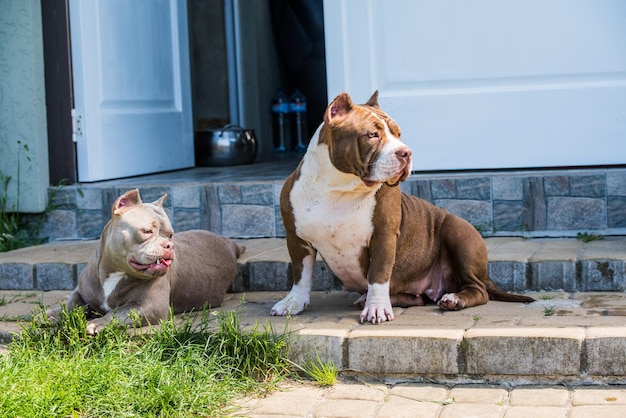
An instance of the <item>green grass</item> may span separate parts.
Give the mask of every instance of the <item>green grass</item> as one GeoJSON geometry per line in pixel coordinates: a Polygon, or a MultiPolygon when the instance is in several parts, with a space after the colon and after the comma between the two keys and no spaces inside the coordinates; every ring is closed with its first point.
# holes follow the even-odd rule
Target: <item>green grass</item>
{"type": "Polygon", "coordinates": [[[584,232],[585,233],[578,232],[577,235],[577,239],[585,243],[591,242],[592,241],[603,240],[604,236],[600,234],[584,232]]]}
{"type": "Polygon", "coordinates": [[[247,395],[262,394],[272,390],[280,380],[292,373],[292,364],[287,360],[288,334],[275,334],[269,327],[244,331],[235,312],[214,314],[206,310],[177,324],[172,315],[149,333],[143,335],[133,328],[128,330],[112,324],[95,336],[86,336],[86,318],[81,310],[63,311],[59,323],[39,325],[34,319],[9,346],[9,352],[0,358],[0,416],[77,417],[165,417],[224,416],[236,400],[247,395]]]}
{"type": "Polygon", "coordinates": [[[320,359],[318,354],[316,360],[305,361],[302,365],[298,365],[294,364],[295,367],[299,369],[320,385],[324,387],[333,386],[336,382],[338,374],[338,370],[332,361],[324,362],[320,359]]]}

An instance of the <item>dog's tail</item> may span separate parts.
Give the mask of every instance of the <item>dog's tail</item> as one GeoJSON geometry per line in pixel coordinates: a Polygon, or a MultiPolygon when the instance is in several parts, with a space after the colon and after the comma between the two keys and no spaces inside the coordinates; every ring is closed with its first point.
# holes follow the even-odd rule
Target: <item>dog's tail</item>
{"type": "Polygon", "coordinates": [[[493,280],[490,277],[487,281],[486,286],[489,297],[490,300],[510,302],[530,303],[536,301],[533,298],[526,296],[509,293],[499,289],[493,280]]]}

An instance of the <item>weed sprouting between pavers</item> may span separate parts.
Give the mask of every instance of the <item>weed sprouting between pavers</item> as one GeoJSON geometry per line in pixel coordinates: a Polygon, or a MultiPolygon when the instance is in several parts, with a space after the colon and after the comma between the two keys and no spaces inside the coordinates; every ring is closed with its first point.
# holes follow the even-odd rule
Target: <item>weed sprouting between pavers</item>
{"type": "Polygon", "coordinates": [[[147,332],[137,327],[126,329],[112,323],[95,336],[86,335],[86,315],[79,308],[70,312],[64,309],[58,324],[40,323],[34,318],[10,344],[8,353],[0,357],[0,416],[204,416],[221,416],[228,412],[234,401],[245,395],[260,395],[275,388],[282,379],[293,374],[293,365],[287,358],[290,335],[286,333],[276,333],[267,325],[262,330],[257,326],[244,331],[236,311],[218,312],[206,310],[179,319],[170,314],[169,318],[147,332]]]}

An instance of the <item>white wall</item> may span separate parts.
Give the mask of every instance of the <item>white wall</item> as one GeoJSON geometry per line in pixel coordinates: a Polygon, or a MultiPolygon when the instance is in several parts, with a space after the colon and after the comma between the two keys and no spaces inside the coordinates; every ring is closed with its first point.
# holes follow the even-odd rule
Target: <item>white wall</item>
{"type": "Polygon", "coordinates": [[[41,7],[39,0],[0,0],[0,71],[0,174],[13,177],[9,184],[9,209],[35,213],[43,211],[47,203],[47,192],[49,181],[43,50],[41,7]]]}

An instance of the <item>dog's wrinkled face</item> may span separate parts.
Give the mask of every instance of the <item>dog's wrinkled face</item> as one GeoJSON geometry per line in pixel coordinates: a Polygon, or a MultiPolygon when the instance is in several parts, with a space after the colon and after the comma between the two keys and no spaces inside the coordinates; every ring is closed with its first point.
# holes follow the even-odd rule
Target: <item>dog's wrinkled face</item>
{"type": "Polygon", "coordinates": [[[409,176],[412,168],[411,151],[407,146],[400,141],[401,132],[396,122],[378,107],[378,92],[375,92],[365,105],[354,105],[348,93],[343,93],[333,100],[328,107],[324,116],[323,134],[320,141],[328,146],[331,161],[338,170],[358,176],[366,186],[372,187],[382,183],[394,186],[403,181],[409,176]]]}
{"type": "Polygon", "coordinates": [[[162,276],[167,273],[174,258],[173,229],[170,221],[163,208],[163,202],[168,195],[163,195],[160,199],[152,203],[142,203],[137,190],[131,190],[117,199],[112,208],[112,218],[106,230],[108,236],[109,252],[116,259],[112,260],[115,270],[123,272],[132,277],[145,279],[162,276]]]}

